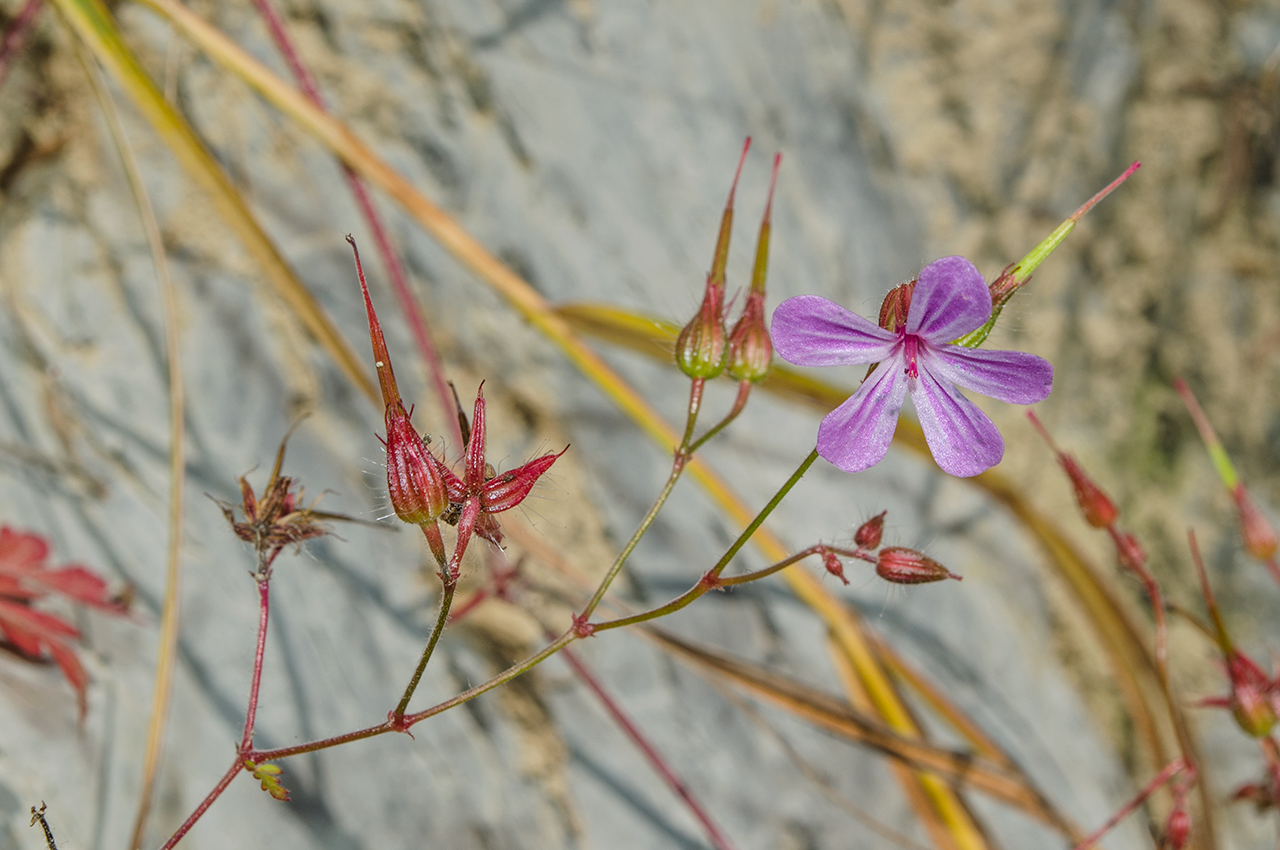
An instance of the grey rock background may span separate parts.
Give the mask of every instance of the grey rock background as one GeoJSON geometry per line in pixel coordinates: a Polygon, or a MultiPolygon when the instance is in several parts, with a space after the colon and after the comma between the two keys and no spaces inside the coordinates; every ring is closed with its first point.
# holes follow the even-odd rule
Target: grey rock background
{"type": "MultiPolygon", "coordinates": [[[[1194,598],[1182,534],[1190,522],[1206,537],[1221,588],[1251,649],[1274,646],[1275,587],[1239,553],[1229,508],[1167,381],[1188,376],[1262,500],[1280,499],[1277,404],[1276,103],[1267,63],[1280,34],[1280,13],[1269,3],[954,2],[490,2],[289,2],[289,24],[337,110],[393,164],[552,300],[600,300],[683,320],[694,309],[741,137],[757,140],[742,181],[730,279],[744,282],[773,149],[785,153],[776,206],[769,300],[818,291],[870,314],[886,288],[941,254],[964,253],[994,276],[1134,158],[1145,162],[1136,179],[1089,216],[1008,312],[995,345],[1031,350],[1056,362],[1059,380],[1041,415],[1115,493],[1175,596],[1194,598]]],[[[0,657],[0,848],[40,846],[25,809],[44,798],[66,847],[121,848],[131,830],[150,694],[164,556],[166,404],[160,316],[149,250],[67,34],[49,12],[0,97],[0,340],[0,521],[49,535],[60,559],[82,561],[137,587],[137,622],[81,616],[93,685],[83,730],[58,674],[0,657]]],[[[287,468],[333,511],[384,517],[376,415],[264,289],[256,269],[147,127],[123,107],[159,213],[181,294],[190,445],[180,668],[149,845],[157,847],[224,771],[242,720],[256,618],[248,556],[203,494],[231,501],[240,473],[260,486],[280,438],[300,411],[312,414],[291,441],[287,468]]],[[[207,815],[183,847],[703,848],[702,833],[563,665],[555,661],[517,685],[417,728],[416,739],[377,739],[284,764],[294,803],[279,805],[241,779],[207,815]]],[[[967,580],[901,592],[859,576],[842,594],[1005,744],[1061,808],[1085,826],[1101,823],[1133,789],[1124,767],[1139,763],[1103,668],[1029,539],[972,488],[899,453],[861,477],[815,469],[774,523],[795,546],[848,535],[859,520],[888,508],[891,542],[924,547],[967,580]]],[[[388,204],[384,205],[464,397],[483,378],[491,401],[491,455],[509,467],[538,451],[573,444],[524,514],[576,566],[599,570],[665,478],[666,462],[549,346],[388,204]]],[[[767,727],[777,730],[851,802],[924,842],[883,761],[765,708],[754,716],[652,647],[625,633],[586,643],[580,650],[741,848],[892,847],[824,795],[767,727]]],[[[434,615],[433,584],[415,536],[345,526],[280,565],[259,727],[262,744],[285,744],[377,722],[398,694],[434,615]]],[[[357,349],[368,339],[343,234],[363,227],[330,157],[146,13],[122,4],[122,24],[158,79],[175,67],[177,98],[293,264],[357,349]]],[[[708,599],[669,622],[672,629],[837,689],[821,626],[778,582],[708,599]]],[[[688,484],[637,552],[627,590],[655,602],[687,587],[735,533],[688,484]]],[[[810,447],[816,421],[761,398],[708,455],[750,502],[762,504],[810,447]]],[[[505,608],[449,633],[417,699],[424,705],[486,677],[538,640],[530,620],[505,608]]],[[[1106,564],[1106,545],[1080,528],[1061,476],[1017,410],[988,404],[1010,447],[1003,467],[1106,564]]],[[[1251,748],[1218,717],[1202,715],[1210,781],[1218,795],[1256,773],[1251,748]]],[[[368,260],[404,388],[420,395],[420,424],[440,427],[375,259],[368,260]]],[[[669,369],[610,351],[609,359],[674,419],[687,390],[669,369]]],[[[192,4],[254,54],[280,67],[249,3],[192,4]]],[[[1202,641],[1176,630],[1173,647],[1188,694],[1218,692],[1221,679],[1202,641]]],[[[1000,847],[1058,846],[1060,842],[1020,816],[975,797],[1000,847]]],[[[1245,810],[1223,815],[1224,847],[1272,846],[1275,827],[1245,810]]],[[[1129,823],[1104,846],[1143,846],[1142,824],[1129,823]]]]}

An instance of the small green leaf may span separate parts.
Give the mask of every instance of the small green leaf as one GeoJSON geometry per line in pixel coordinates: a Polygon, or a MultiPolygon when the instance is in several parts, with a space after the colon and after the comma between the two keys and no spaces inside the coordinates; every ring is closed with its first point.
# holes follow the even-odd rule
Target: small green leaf
{"type": "Polygon", "coordinates": [[[245,766],[260,783],[261,789],[277,800],[282,801],[290,800],[289,794],[277,778],[282,772],[282,768],[273,764],[264,764],[258,765],[246,759],[245,766]]]}

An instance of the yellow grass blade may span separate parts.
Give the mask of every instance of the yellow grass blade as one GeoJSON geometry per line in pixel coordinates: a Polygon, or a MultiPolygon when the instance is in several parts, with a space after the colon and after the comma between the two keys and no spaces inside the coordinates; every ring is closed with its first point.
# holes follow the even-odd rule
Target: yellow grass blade
{"type": "Polygon", "coordinates": [[[932,772],[949,786],[979,791],[1014,807],[1068,835],[1079,832],[1019,777],[1004,768],[970,752],[958,752],[900,735],[868,714],[854,709],[837,698],[761,666],[684,640],[656,627],[642,626],[644,634],[672,654],[699,669],[720,676],[759,698],[790,711],[839,736],[879,751],[914,768],[932,772]]]}
{"type": "Polygon", "coordinates": [[[377,398],[377,391],[353,351],[307,289],[296,277],[260,226],[237,190],[205,148],[187,122],[165,99],[121,38],[110,13],[100,0],[50,0],[77,34],[126,91],[136,106],[167,144],[186,170],[210,195],[223,217],[241,239],[266,275],[268,281],[312,335],[356,385],[372,399],[377,398]]]}
{"type": "Polygon", "coordinates": [[[154,262],[161,296],[169,385],[169,498],[167,564],[152,706],[144,761],[139,805],[131,845],[135,850],[142,844],[166,724],[176,652],[180,614],[180,558],[185,476],[184,443],[184,387],[180,356],[178,316],[176,294],[156,217],[143,183],[141,173],[113,101],[99,70],[81,44],[78,53],[104,114],[113,143],[119,155],[138,209],[154,262]]]}

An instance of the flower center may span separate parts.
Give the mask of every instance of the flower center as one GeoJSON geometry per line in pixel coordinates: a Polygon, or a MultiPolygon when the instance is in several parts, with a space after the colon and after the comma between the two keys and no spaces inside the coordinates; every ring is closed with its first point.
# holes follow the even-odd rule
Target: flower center
{"type": "Polygon", "coordinates": [[[905,371],[909,378],[918,378],[918,367],[917,362],[919,343],[919,339],[917,335],[913,334],[904,334],[904,347],[905,371]]]}

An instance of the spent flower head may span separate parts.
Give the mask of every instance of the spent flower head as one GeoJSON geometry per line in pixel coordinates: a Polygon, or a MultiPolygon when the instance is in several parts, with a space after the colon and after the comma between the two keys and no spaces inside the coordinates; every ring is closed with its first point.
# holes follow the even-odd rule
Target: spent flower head
{"type": "Polygon", "coordinates": [[[1025,352],[976,350],[951,342],[984,325],[992,313],[992,300],[983,277],[966,258],[955,256],[940,259],[923,268],[909,296],[895,290],[894,328],[883,328],[823,297],[810,295],[787,299],[774,311],[772,332],[775,349],[786,361],[803,366],[877,364],[856,393],[823,420],[817,436],[818,454],[845,472],[859,472],[876,464],[886,455],[905,396],[910,393],[932,455],[944,471],[963,478],[979,474],[1001,461],[1005,443],[991,420],[956,390],[958,386],[1010,403],[1029,404],[1045,399],[1052,387],[1053,368],[1047,361],[1025,352]]]}
{"type": "Polygon", "coordinates": [[[347,240],[352,246],[368,318],[373,353],[382,397],[385,407],[384,414],[387,436],[384,444],[387,455],[386,466],[389,497],[396,515],[404,522],[421,525],[434,523],[450,505],[443,478],[448,469],[430,450],[410,420],[411,412],[406,410],[398,390],[383,332],[372,303],[354,239],[348,236],[347,240]]]}
{"type": "Polygon", "coordinates": [[[459,477],[442,467],[442,480],[450,502],[457,506],[458,540],[450,567],[451,578],[456,578],[461,556],[473,534],[478,534],[496,545],[501,544],[501,534],[493,515],[514,508],[528,496],[537,481],[567,449],[542,456],[507,472],[496,473],[486,459],[486,406],[482,385],[478,390],[468,437],[463,476],[459,477]]]}

